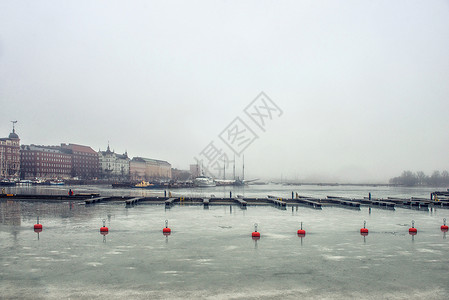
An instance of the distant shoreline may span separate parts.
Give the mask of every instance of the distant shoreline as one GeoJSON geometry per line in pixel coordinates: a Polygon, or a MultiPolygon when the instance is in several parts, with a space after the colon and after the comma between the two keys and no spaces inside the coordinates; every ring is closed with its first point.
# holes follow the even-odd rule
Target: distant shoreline
{"type": "Polygon", "coordinates": [[[441,186],[425,185],[411,185],[413,186],[397,184],[379,183],[287,183],[273,182],[273,184],[278,184],[286,186],[305,185],[327,186],[363,186],[378,187],[376,186],[383,187],[402,187],[411,188],[415,187],[418,188],[422,187],[427,188],[442,188],[441,186]]]}

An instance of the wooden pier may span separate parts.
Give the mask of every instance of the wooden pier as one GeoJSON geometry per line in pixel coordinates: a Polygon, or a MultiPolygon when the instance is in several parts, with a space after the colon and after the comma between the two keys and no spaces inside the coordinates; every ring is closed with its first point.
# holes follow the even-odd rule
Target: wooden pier
{"type": "Polygon", "coordinates": [[[206,209],[214,205],[237,205],[242,209],[246,209],[250,206],[270,205],[283,210],[288,206],[296,206],[301,205],[305,207],[316,209],[321,209],[327,206],[337,205],[341,207],[360,210],[361,205],[366,206],[383,209],[393,209],[398,208],[422,210],[426,210],[436,208],[449,208],[449,192],[435,192],[431,194],[431,199],[419,197],[412,197],[408,199],[397,197],[388,197],[384,199],[363,197],[359,199],[353,199],[348,197],[336,196],[328,196],[322,199],[308,196],[301,196],[297,194],[291,198],[268,195],[265,197],[245,197],[241,196],[225,198],[226,197],[187,197],[183,196],[175,197],[163,197],[157,196],[149,197],[115,196],[101,196],[97,193],[93,193],[79,194],[71,196],[67,195],[40,195],[18,194],[0,194],[0,199],[5,199],[23,201],[52,201],[56,202],[65,201],[74,201],[83,202],[87,205],[91,205],[99,203],[120,203],[130,207],[141,203],[157,205],[165,205],[166,208],[170,208],[175,205],[201,205],[206,209]]]}
{"type": "Polygon", "coordinates": [[[92,198],[85,200],[85,204],[88,205],[97,203],[110,200],[111,197],[95,197],[97,198],[92,198]]]}
{"type": "Polygon", "coordinates": [[[284,202],[282,197],[270,196],[269,194],[267,198],[268,202],[269,202],[273,204],[277,207],[282,209],[286,209],[287,204],[285,201],[284,202]]]}
{"type": "Polygon", "coordinates": [[[172,206],[173,205],[174,205],[175,200],[177,200],[178,199],[179,202],[179,199],[180,198],[168,198],[170,199],[165,200],[165,206],[168,208],[172,206]]]}
{"type": "Polygon", "coordinates": [[[392,197],[387,197],[388,202],[392,202],[396,204],[396,206],[403,208],[416,209],[428,209],[428,208],[431,203],[428,199],[420,198],[413,197],[409,199],[404,199],[392,197]]]}
{"type": "Polygon", "coordinates": [[[82,201],[87,198],[89,198],[98,197],[98,194],[94,194],[72,195],[73,196],[65,195],[46,195],[24,194],[0,194],[0,198],[4,198],[25,201],[67,201],[65,200],[72,201],[82,201]]]}
{"type": "Polygon", "coordinates": [[[441,201],[443,200],[448,201],[449,199],[449,188],[448,191],[436,191],[431,193],[430,196],[430,201],[441,201]]]}
{"type": "Polygon", "coordinates": [[[327,196],[327,202],[333,203],[334,204],[338,204],[347,207],[358,209],[360,209],[360,204],[359,202],[351,201],[351,199],[343,197],[331,196],[327,196]]]}
{"type": "Polygon", "coordinates": [[[297,197],[293,199],[293,201],[303,205],[317,209],[322,209],[322,205],[320,201],[321,201],[320,199],[302,196],[297,196],[297,197]]]}
{"type": "Polygon", "coordinates": [[[137,198],[121,196],[111,196],[109,197],[100,197],[92,198],[84,200],[86,205],[90,205],[102,202],[115,202],[128,204],[127,202],[128,200],[132,200],[133,203],[137,203],[137,202],[142,200],[144,198],[137,198]]]}
{"type": "Polygon", "coordinates": [[[240,198],[233,198],[234,202],[238,204],[239,204],[242,209],[246,209],[247,205],[247,201],[244,200],[240,198]]]}
{"type": "Polygon", "coordinates": [[[125,200],[126,205],[134,205],[138,203],[138,202],[143,200],[146,198],[131,198],[133,199],[129,199],[125,200]]]}
{"type": "Polygon", "coordinates": [[[364,199],[356,200],[354,201],[360,201],[360,203],[369,205],[370,206],[375,206],[379,208],[382,208],[394,210],[396,205],[394,202],[382,200],[380,199],[371,199],[371,200],[366,197],[364,199]]]}

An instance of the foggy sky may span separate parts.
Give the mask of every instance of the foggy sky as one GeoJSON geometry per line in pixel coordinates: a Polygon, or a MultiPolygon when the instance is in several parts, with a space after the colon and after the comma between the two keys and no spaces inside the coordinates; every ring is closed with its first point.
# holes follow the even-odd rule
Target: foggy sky
{"type": "Polygon", "coordinates": [[[245,150],[245,178],[316,180],[336,182],[384,182],[406,170],[427,172],[449,169],[449,1],[127,1],[0,1],[0,136],[7,136],[11,130],[11,120],[18,120],[16,130],[23,144],[56,145],[62,143],[77,143],[105,150],[108,142],[116,152],[170,161],[174,168],[187,169],[195,157],[229,125],[260,92],[264,91],[283,111],[282,115],[268,124],[266,132],[257,132],[259,138],[245,150]]]}

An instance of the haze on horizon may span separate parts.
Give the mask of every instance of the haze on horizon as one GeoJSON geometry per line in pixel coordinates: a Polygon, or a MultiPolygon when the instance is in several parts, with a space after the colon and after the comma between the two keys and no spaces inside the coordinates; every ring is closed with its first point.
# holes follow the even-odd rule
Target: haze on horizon
{"type": "MultiPolygon", "coordinates": [[[[282,115],[269,122],[265,131],[257,131],[258,138],[245,151],[245,178],[253,178],[340,182],[387,182],[389,178],[400,175],[403,170],[422,171],[429,175],[435,170],[449,170],[449,118],[449,1],[352,1],[152,1],[4,1],[0,2],[0,105],[1,109],[0,136],[7,136],[11,131],[11,120],[18,120],[16,130],[23,144],[57,145],[61,143],[78,143],[105,151],[108,141],[115,152],[170,161],[174,168],[187,169],[197,155],[227,127],[263,91],[282,111],[282,115]]],[[[238,158],[237,169],[239,174],[242,157],[238,158]]]]}

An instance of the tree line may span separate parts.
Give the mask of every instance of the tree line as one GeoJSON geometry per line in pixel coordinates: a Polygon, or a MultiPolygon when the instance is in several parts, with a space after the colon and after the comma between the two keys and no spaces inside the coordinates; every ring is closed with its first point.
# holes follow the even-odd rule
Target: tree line
{"type": "Polygon", "coordinates": [[[423,171],[414,172],[410,171],[404,171],[400,176],[389,179],[390,184],[398,185],[411,186],[438,186],[440,187],[445,186],[449,186],[449,172],[445,170],[441,172],[439,171],[434,171],[430,176],[426,175],[423,171]]]}

